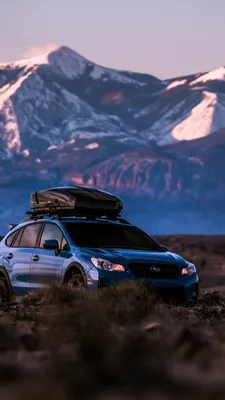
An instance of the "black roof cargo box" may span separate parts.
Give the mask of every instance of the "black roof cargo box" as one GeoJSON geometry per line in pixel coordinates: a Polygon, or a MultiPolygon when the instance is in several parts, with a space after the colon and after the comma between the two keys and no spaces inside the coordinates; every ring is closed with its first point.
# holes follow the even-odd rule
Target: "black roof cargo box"
{"type": "Polygon", "coordinates": [[[57,187],[32,193],[30,197],[30,206],[34,214],[44,214],[53,213],[63,215],[81,215],[114,217],[118,216],[123,208],[123,202],[117,197],[107,192],[98,189],[85,186],[73,186],[69,187],[57,187]]]}

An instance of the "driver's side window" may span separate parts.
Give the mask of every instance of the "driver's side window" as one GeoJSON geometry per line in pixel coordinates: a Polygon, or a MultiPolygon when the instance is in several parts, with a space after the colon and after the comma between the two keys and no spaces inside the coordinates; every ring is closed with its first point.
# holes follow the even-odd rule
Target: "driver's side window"
{"type": "Polygon", "coordinates": [[[62,250],[67,243],[62,231],[61,230],[56,224],[52,223],[46,223],[41,237],[40,244],[40,248],[44,248],[44,244],[45,240],[56,240],[58,241],[59,249],[62,250]]]}

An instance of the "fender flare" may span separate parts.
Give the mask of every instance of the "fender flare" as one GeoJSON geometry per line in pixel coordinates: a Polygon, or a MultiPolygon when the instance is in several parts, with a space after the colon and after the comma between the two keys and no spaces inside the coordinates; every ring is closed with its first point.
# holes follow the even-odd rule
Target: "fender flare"
{"type": "Polygon", "coordinates": [[[5,268],[1,265],[0,266],[0,275],[3,275],[7,283],[9,291],[9,295],[10,297],[14,295],[14,293],[10,279],[8,273],[5,268]]]}
{"type": "Polygon", "coordinates": [[[63,283],[65,283],[65,278],[68,273],[68,272],[74,268],[78,269],[82,275],[83,278],[86,286],[87,288],[87,278],[84,270],[82,266],[81,265],[81,264],[74,262],[72,262],[67,268],[64,272],[63,279],[63,283]]]}

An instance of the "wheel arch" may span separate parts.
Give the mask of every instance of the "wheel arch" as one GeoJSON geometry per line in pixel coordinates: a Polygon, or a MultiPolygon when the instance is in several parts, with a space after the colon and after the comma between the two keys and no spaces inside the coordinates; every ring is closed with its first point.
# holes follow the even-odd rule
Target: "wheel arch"
{"type": "Polygon", "coordinates": [[[87,278],[84,270],[82,266],[80,266],[82,265],[76,262],[74,262],[70,264],[67,268],[64,273],[63,279],[63,283],[67,282],[66,281],[66,279],[70,274],[70,272],[71,274],[73,270],[76,270],[80,272],[81,273],[85,283],[87,286],[87,278]]]}

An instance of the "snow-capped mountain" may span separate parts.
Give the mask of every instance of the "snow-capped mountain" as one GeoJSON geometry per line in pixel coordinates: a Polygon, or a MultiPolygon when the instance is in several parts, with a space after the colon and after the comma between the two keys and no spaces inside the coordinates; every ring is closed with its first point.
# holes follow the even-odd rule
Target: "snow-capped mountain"
{"type": "MultiPolygon", "coordinates": [[[[225,68],[167,80],[162,80],[150,75],[110,69],[94,64],[67,47],[60,47],[41,56],[0,65],[0,190],[1,194],[0,215],[2,214],[6,203],[11,212],[17,212],[12,202],[10,209],[10,201],[14,201],[19,189],[29,192],[37,188],[61,184],[88,184],[134,196],[143,194],[153,201],[164,201],[177,204],[188,201],[202,201],[202,193],[205,200],[225,199],[224,175],[225,131],[225,68]],[[13,187],[16,192],[10,199],[8,193],[13,187]]],[[[24,197],[20,194],[20,201],[23,205],[24,197]]]]}
{"type": "Polygon", "coordinates": [[[55,50],[41,56],[9,63],[0,64],[0,132],[1,156],[8,157],[14,154],[32,152],[34,148],[41,150],[49,146],[57,146],[81,135],[94,138],[113,136],[117,141],[145,145],[154,141],[159,145],[163,145],[183,140],[191,140],[203,137],[225,127],[225,68],[201,74],[164,81],[149,75],[109,69],[94,64],[67,47],[60,47],[55,50]]]}
{"type": "Polygon", "coordinates": [[[41,148],[47,144],[58,145],[84,132],[93,136],[113,135],[129,140],[133,138],[142,140],[132,122],[115,112],[108,110],[110,103],[117,104],[123,101],[123,90],[139,91],[148,85],[160,83],[157,79],[149,76],[143,78],[141,75],[116,71],[101,67],[90,62],[65,46],[57,49],[57,50],[39,57],[35,57],[31,59],[18,61],[10,64],[0,64],[0,127],[1,147],[9,156],[14,153],[20,153],[26,150],[32,151],[32,142],[35,138],[35,144],[41,148]]]}

